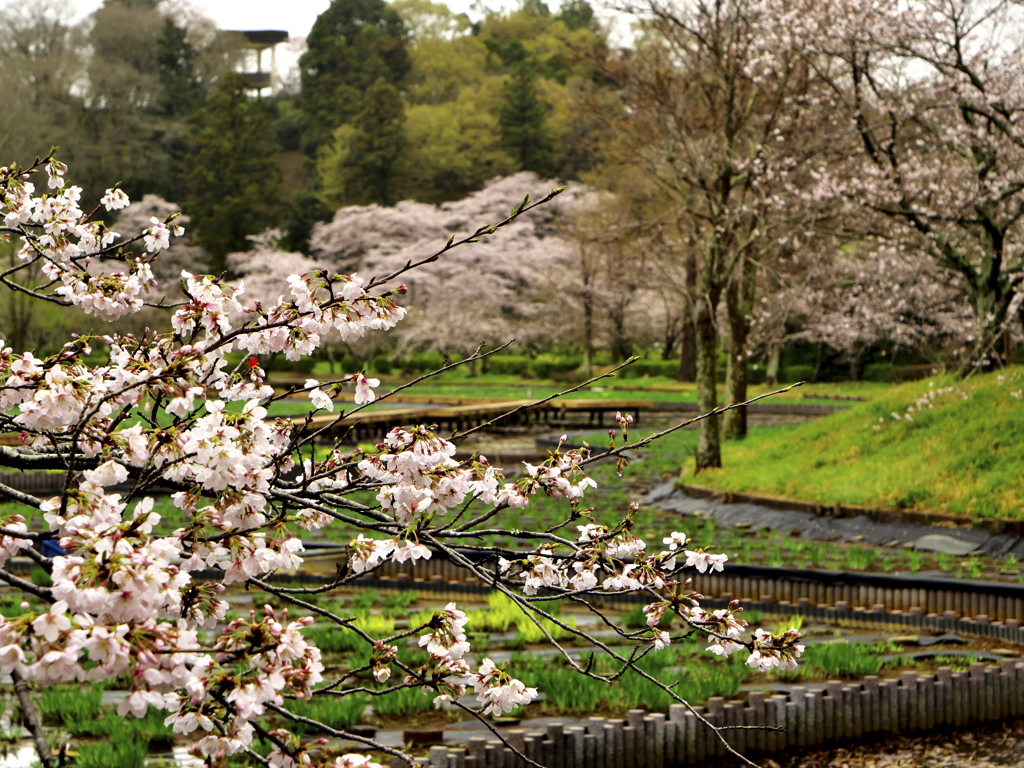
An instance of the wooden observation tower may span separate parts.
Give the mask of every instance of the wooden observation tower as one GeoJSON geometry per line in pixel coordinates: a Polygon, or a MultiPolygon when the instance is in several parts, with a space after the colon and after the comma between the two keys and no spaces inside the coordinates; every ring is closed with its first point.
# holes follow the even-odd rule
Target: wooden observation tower
{"type": "MultiPolygon", "coordinates": [[[[233,32],[241,37],[243,47],[255,52],[255,71],[243,71],[239,73],[249,82],[249,87],[259,94],[265,89],[269,89],[271,95],[275,94],[278,87],[276,61],[276,46],[289,39],[288,31],[276,30],[253,30],[233,32]],[[270,63],[268,69],[264,70],[264,51],[270,50],[270,63]]],[[[247,70],[251,62],[247,56],[246,65],[247,70]]]]}

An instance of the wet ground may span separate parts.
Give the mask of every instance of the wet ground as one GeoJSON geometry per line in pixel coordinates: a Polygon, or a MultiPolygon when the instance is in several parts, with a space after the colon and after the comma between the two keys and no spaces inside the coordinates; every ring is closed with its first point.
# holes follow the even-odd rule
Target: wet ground
{"type": "Polygon", "coordinates": [[[727,503],[711,499],[694,498],[675,488],[674,481],[657,485],[644,499],[644,503],[656,506],[660,509],[686,515],[699,514],[726,528],[744,525],[754,529],[765,527],[788,535],[798,531],[800,538],[827,541],[860,542],[873,545],[902,546],[908,544],[921,551],[942,552],[961,557],[975,551],[997,556],[1011,554],[1024,558],[1024,539],[1006,534],[993,534],[983,529],[965,525],[957,528],[917,525],[903,522],[879,523],[863,515],[849,518],[821,516],[805,511],[777,509],[751,503],[727,503]]]}

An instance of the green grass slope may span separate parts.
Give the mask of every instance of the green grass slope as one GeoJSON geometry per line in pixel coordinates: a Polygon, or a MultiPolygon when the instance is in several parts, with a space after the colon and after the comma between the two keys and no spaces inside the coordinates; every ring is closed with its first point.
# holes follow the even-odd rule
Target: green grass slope
{"type": "Polygon", "coordinates": [[[723,469],[703,472],[695,478],[690,466],[681,479],[726,490],[751,492],[818,502],[953,513],[971,518],[1024,518],[1024,368],[1014,367],[1002,372],[977,376],[962,382],[950,375],[897,386],[867,402],[817,421],[790,428],[754,430],[745,441],[723,445],[723,469]]]}

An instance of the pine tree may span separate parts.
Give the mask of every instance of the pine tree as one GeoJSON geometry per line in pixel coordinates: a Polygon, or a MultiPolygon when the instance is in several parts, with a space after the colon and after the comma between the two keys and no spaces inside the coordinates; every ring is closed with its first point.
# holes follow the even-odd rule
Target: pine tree
{"type": "Polygon", "coordinates": [[[326,140],[338,126],[353,119],[361,111],[364,94],[381,78],[393,85],[400,85],[410,69],[409,57],[405,47],[405,30],[400,16],[381,0],[333,0],[328,9],[318,17],[307,39],[307,50],[300,60],[302,91],[299,104],[312,118],[315,145],[326,140]]]}
{"type": "Polygon", "coordinates": [[[405,142],[404,124],[405,120],[404,106],[398,90],[381,77],[366,93],[359,112],[351,124],[341,126],[335,134],[336,142],[332,152],[326,153],[321,168],[323,183],[322,199],[329,205],[369,204],[374,203],[389,205],[394,202],[394,167],[404,148],[405,142]]]}
{"type": "Polygon", "coordinates": [[[164,21],[163,29],[156,43],[155,57],[160,88],[152,109],[158,114],[170,117],[188,117],[203,105],[204,93],[194,66],[197,53],[187,38],[187,30],[169,18],[164,21]]]}
{"type": "Polygon", "coordinates": [[[536,73],[526,59],[511,63],[511,75],[503,90],[505,99],[499,114],[503,144],[507,152],[518,161],[520,170],[533,171],[543,176],[550,176],[553,172],[554,159],[552,142],[545,125],[550,106],[540,98],[536,85],[536,73]]]}
{"type": "Polygon", "coordinates": [[[276,224],[281,210],[279,195],[281,176],[278,164],[280,149],[271,127],[270,118],[262,104],[246,95],[247,83],[239,74],[229,74],[205,106],[196,113],[193,128],[188,138],[192,150],[185,159],[183,178],[189,192],[184,207],[197,231],[199,243],[211,254],[211,270],[218,273],[224,269],[225,257],[229,252],[246,250],[250,244],[245,238],[276,224]]]}

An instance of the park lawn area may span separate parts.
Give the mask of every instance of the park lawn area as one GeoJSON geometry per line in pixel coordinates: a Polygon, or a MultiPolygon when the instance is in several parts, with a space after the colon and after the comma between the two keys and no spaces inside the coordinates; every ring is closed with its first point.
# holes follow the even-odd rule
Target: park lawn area
{"type": "MultiPolygon", "coordinates": [[[[471,377],[458,370],[426,380],[409,391],[418,395],[432,395],[518,399],[545,397],[573,387],[572,383],[487,374],[471,377]]],[[[696,384],[682,383],[667,377],[622,378],[615,376],[598,381],[582,390],[565,395],[566,398],[617,400],[646,400],[662,402],[697,402],[696,384]]],[[[790,392],[772,397],[770,403],[832,403],[835,397],[861,397],[874,398],[890,390],[893,385],[879,382],[806,383],[790,392]]],[[[750,385],[747,396],[751,398],[786,387],[781,383],[774,387],[750,385]]],[[[382,377],[382,390],[404,383],[401,379],[382,377]]],[[[718,385],[719,402],[724,398],[724,385],[718,385]]]]}
{"type": "Polygon", "coordinates": [[[999,373],[983,374],[961,381],[950,375],[896,386],[869,401],[813,422],[792,427],[752,431],[744,441],[723,444],[723,469],[706,471],[695,477],[691,463],[680,475],[681,480],[727,490],[750,492],[824,503],[951,513],[973,519],[1024,518],[1024,368],[1014,367],[999,373]]]}

